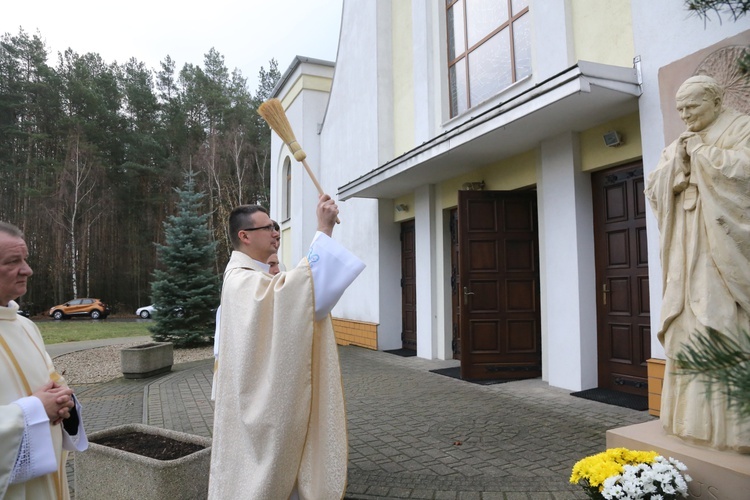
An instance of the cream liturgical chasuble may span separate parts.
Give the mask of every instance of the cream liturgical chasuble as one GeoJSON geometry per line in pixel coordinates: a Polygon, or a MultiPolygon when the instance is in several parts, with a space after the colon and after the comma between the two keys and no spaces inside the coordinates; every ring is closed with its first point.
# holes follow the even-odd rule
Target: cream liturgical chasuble
{"type": "MultiPolygon", "coordinates": [[[[8,307],[0,307],[0,498],[7,500],[21,499],[28,500],[65,499],[69,498],[67,481],[65,471],[66,450],[85,450],[88,442],[80,419],[75,436],[70,436],[64,429],[62,424],[52,426],[40,401],[30,395],[51,380],[62,385],[66,383],[55,369],[49,356],[45,350],[41,335],[33,322],[17,315],[18,305],[11,301],[8,307]]],[[[80,406],[76,405],[80,416],[80,406]]]]}
{"type": "Polygon", "coordinates": [[[273,276],[262,271],[257,262],[241,252],[234,251],[225,271],[222,293],[215,415],[209,497],[216,500],[247,498],[255,500],[285,500],[293,494],[304,500],[342,499],[346,487],[347,451],[346,417],[337,348],[329,312],[345,289],[365,267],[363,263],[328,237],[319,233],[307,257],[295,269],[273,276]],[[332,271],[321,274],[310,268],[324,263],[332,271]],[[323,294],[315,290],[316,285],[327,288],[332,292],[323,294]],[[316,309],[326,311],[320,320],[316,320],[316,309]],[[317,307],[316,300],[327,304],[317,307]]]}

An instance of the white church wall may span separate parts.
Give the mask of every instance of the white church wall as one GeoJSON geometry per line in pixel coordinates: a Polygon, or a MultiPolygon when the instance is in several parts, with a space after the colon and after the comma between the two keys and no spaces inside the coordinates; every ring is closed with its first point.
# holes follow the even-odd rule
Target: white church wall
{"type": "MultiPolygon", "coordinates": [[[[384,49],[380,43],[389,43],[390,35],[378,32],[379,2],[352,0],[344,3],[342,17],[343,28],[339,44],[336,68],[328,106],[320,133],[321,163],[324,167],[321,183],[334,196],[338,187],[376,168],[379,164],[380,149],[379,132],[379,120],[383,120],[383,105],[379,93],[379,84],[384,77],[378,70],[384,49]]],[[[351,199],[345,202],[339,202],[341,223],[335,230],[335,237],[367,264],[367,268],[347,291],[333,311],[333,315],[350,319],[377,323],[381,323],[380,282],[385,279],[395,279],[393,270],[381,268],[378,242],[380,220],[377,200],[365,199],[351,199]]]]}

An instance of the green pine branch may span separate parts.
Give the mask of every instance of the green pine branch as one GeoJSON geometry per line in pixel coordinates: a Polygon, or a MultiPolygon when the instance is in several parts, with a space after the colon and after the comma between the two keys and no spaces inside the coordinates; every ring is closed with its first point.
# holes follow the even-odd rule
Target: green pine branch
{"type": "MultiPolygon", "coordinates": [[[[693,343],[677,353],[676,360],[677,370],[685,374],[700,375],[705,377],[708,383],[708,391],[717,388],[727,396],[730,407],[736,408],[740,416],[746,417],[750,416],[750,352],[731,338],[713,329],[709,328],[705,334],[696,334],[693,338],[693,343]]],[[[744,332],[740,342],[746,346],[750,346],[750,334],[744,332]]]]}
{"type": "MultiPolygon", "coordinates": [[[[715,13],[721,23],[722,14],[728,14],[735,22],[750,11],[750,0],[686,0],[685,3],[688,10],[707,22],[711,13],[715,13]]],[[[737,64],[741,72],[750,78],[750,50],[746,49],[738,59],[737,64]]]]}
{"type": "Polygon", "coordinates": [[[715,13],[720,17],[723,12],[728,12],[735,21],[750,11],[750,0],[686,0],[687,9],[694,12],[702,18],[706,20],[711,12],[715,13]]]}

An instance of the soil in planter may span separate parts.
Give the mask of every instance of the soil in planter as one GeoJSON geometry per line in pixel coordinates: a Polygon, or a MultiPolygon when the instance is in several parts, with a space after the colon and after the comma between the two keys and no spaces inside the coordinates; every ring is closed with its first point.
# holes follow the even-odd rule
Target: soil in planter
{"type": "Polygon", "coordinates": [[[117,449],[160,460],[171,460],[183,457],[206,448],[198,444],[180,441],[164,436],[143,433],[141,432],[130,432],[127,433],[99,438],[93,441],[97,444],[117,449]]]}

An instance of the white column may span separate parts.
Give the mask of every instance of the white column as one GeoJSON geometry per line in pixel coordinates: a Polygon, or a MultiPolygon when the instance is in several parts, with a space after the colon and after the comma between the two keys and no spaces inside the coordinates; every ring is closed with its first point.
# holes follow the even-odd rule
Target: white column
{"type": "Polygon", "coordinates": [[[544,1],[533,1],[530,7],[532,26],[531,32],[533,37],[532,50],[532,58],[534,81],[541,82],[572,66],[576,61],[573,39],[573,32],[570,0],[544,1]]]}
{"type": "Polygon", "coordinates": [[[540,218],[540,246],[542,301],[543,351],[545,355],[544,376],[550,385],[576,391],[597,386],[597,348],[593,225],[590,174],[580,172],[578,136],[573,133],[565,133],[543,142],[541,146],[541,161],[538,167],[538,199],[540,218]]]}
{"type": "Polygon", "coordinates": [[[436,203],[435,185],[424,185],[415,190],[415,242],[416,268],[417,336],[417,356],[432,360],[436,357],[436,341],[437,323],[436,293],[438,286],[436,278],[436,247],[435,242],[437,238],[434,215],[436,203]]]}
{"type": "Polygon", "coordinates": [[[434,15],[435,2],[420,0],[412,0],[412,21],[413,59],[414,71],[413,75],[414,87],[414,113],[415,119],[414,144],[419,145],[434,136],[436,120],[435,115],[435,81],[441,75],[435,73],[435,61],[442,61],[443,51],[436,51],[435,34],[436,19],[434,15]]]}
{"type": "MultiPolygon", "coordinates": [[[[450,211],[437,206],[435,212],[435,226],[437,231],[436,246],[436,286],[437,293],[436,298],[436,358],[441,360],[453,358],[452,342],[453,338],[453,325],[452,292],[450,284],[451,268],[451,256],[452,246],[450,230],[450,211]]],[[[436,195],[440,196],[439,189],[436,195]]]]}

